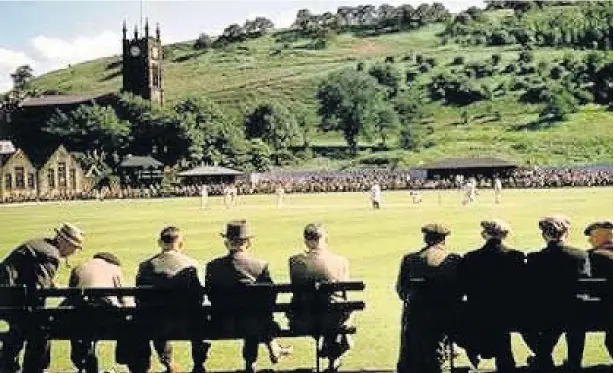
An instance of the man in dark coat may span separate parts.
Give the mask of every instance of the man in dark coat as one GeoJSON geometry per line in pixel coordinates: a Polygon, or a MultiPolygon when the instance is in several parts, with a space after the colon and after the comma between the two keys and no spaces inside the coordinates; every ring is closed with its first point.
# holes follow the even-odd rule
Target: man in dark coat
{"type": "Polygon", "coordinates": [[[503,242],[510,232],[509,224],[499,219],[481,221],[482,235],[486,242],[480,249],[469,252],[464,256],[459,268],[459,273],[467,301],[468,333],[467,337],[472,336],[468,341],[467,352],[476,368],[479,361],[478,354],[485,358],[496,358],[497,372],[510,372],[516,369],[511,347],[511,338],[507,326],[513,319],[516,314],[516,308],[519,303],[519,290],[523,288],[517,285],[517,281],[522,278],[522,272],[524,264],[524,253],[508,248],[503,242]]]}
{"type": "MultiPolygon", "coordinates": [[[[199,290],[202,286],[200,277],[198,273],[198,261],[183,253],[184,243],[183,234],[178,227],[169,226],[162,230],[158,242],[161,252],[140,264],[136,280],[136,286],[150,286],[162,289],[179,289],[177,296],[169,295],[150,297],[136,297],[136,307],[173,307],[178,304],[197,307],[203,303],[203,298],[199,290]],[[181,290],[193,290],[196,295],[192,298],[186,300],[181,290]]],[[[144,373],[149,370],[151,353],[149,341],[139,341],[129,361],[130,371],[136,373],[144,373]]],[[[153,344],[161,363],[165,366],[168,373],[174,373],[180,371],[173,359],[172,347],[169,341],[161,339],[154,339],[153,344]]],[[[204,365],[210,345],[207,341],[191,340],[193,366],[192,373],[201,373],[205,371],[204,365]]],[[[162,329],[189,328],[190,320],[179,319],[165,322],[158,326],[162,329]]]]}
{"type": "Polygon", "coordinates": [[[252,314],[244,311],[255,305],[274,302],[274,299],[269,299],[268,294],[248,293],[242,286],[257,283],[273,283],[268,268],[268,263],[254,256],[248,251],[251,245],[251,236],[246,220],[229,222],[223,235],[228,254],[210,261],[206,267],[205,283],[207,288],[207,293],[212,306],[212,315],[213,323],[218,324],[223,328],[234,329],[233,331],[242,330],[246,334],[242,353],[245,361],[246,372],[250,373],[255,371],[259,342],[265,343],[268,349],[271,362],[276,363],[281,356],[289,354],[292,350],[280,346],[273,338],[274,326],[271,314],[261,315],[252,314]],[[228,296],[228,293],[246,291],[240,295],[228,296]],[[237,311],[237,315],[232,314],[232,310],[237,311]]]}
{"type": "Polygon", "coordinates": [[[535,358],[530,358],[530,364],[535,366],[539,371],[551,371],[553,367],[552,352],[562,333],[566,333],[568,353],[567,369],[574,370],[580,369],[584,342],[584,332],[569,325],[572,320],[576,318],[575,311],[577,303],[576,296],[577,283],[579,279],[590,275],[590,266],[586,252],[566,245],[566,241],[570,224],[569,219],[563,216],[549,216],[539,220],[539,226],[543,239],[547,242],[547,246],[540,251],[527,254],[526,273],[527,287],[530,291],[528,302],[532,305],[531,328],[522,334],[527,344],[535,354],[535,358]]]}
{"type": "Polygon", "coordinates": [[[588,252],[591,269],[591,277],[606,279],[607,283],[603,289],[603,293],[597,294],[602,300],[603,308],[599,313],[598,317],[610,321],[609,330],[606,331],[605,340],[605,345],[611,358],[612,356],[612,316],[613,312],[612,307],[613,303],[612,296],[613,283],[612,285],[613,266],[612,262],[613,258],[612,234],[613,226],[611,221],[602,221],[591,224],[585,229],[584,234],[590,238],[588,240],[592,247],[588,252]]]}
{"type": "Polygon", "coordinates": [[[462,294],[458,284],[457,268],[462,258],[458,255],[447,251],[445,245],[446,236],[450,234],[450,230],[441,224],[428,224],[422,227],[426,246],[417,252],[406,255],[403,259],[396,284],[396,290],[399,297],[404,303],[401,333],[401,343],[397,369],[397,373],[441,373],[442,347],[446,336],[456,324],[454,319],[457,315],[462,294]]]}
{"type": "MultiPolygon", "coordinates": [[[[11,286],[22,285],[30,289],[55,287],[53,280],[57,272],[61,259],[69,257],[82,247],[84,240],[84,234],[78,227],[65,222],[56,232],[55,238],[35,239],[25,242],[11,252],[0,264],[0,285],[11,286]]],[[[39,373],[47,369],[50,363],[50,345],[48,341],[42,339],[30,340],[26,343],[23,333],[24,326],[14,322],[10,326],[10,334],[3,344],[0,360],[0,373],[13,373],[20,370],[18,356],[25,343],[24,365],[23,371],[30,373],[39,373]]],[[[11,299],[1,299],[2,304],[13,305],[19,301],[11,299]]]]}

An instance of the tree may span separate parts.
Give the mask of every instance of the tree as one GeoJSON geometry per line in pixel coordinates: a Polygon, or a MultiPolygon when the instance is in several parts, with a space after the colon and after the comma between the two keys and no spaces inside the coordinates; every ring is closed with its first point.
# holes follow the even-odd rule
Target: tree
{"type": "Polygon", "coordinates": [[[245,132],[247,139],[259,138],[268,144],[276,151],[287,149],[298,136],[300,131],[296,118],[287,108],[288,107],[277,102],[259,105],[253,112],[246,117],[245,126],[245,132]]]}
{"type": "Polygon", "coordinates": [[[29,84],[33,77],[33,70],[30,66],[26,64],[27,65],[22,65],[16,68],[15,72],[10,75],[13,81],[14,89],[18,91],[22,91],[26,90],[29,86],[29,84]]]}
{"type": "Polygon", "coordinates": [[[375,131],[380,138],[382,147],[386,147],[387,143],[386,144],[387,139],[393,136],[398,131],[400,124],[399,118],[397,114],[391,106],[386,102],[382,101],[381,105],[378,109],[376,113],[375,127],[375,131]]]}
{"type": "Polygon", "coordinates": [[[578,108],[576,100],[572,94],[564,90],[560,90],[552,95],[545,109],[539,115],[541,120],[548,121],[559,121],[566,120],[569,114],[577,112],[578,108]]]}
{"type": "Polygon", "coordinates": [[[401,72],[391,64],[379,64],[372,66],[369,70],[369,75],[373,76],[377,80],[379,84],[386,86],[388,90],[388,97],[391,98],[397,94],[402,78],[401,72]]]}
{"type": "Polygon", "coordinates": [[[56,110],[43,127],[43,131],[52,135],[63,141],[68,148],[88,154],[97,154],[100,161],[114,152],[120,153],[127,148],[130,138],[130,124],[126,121],[120,120],[113,109],[108,106],[93,105],[93,106],[80,105],[74,110],[67,112],[56,110]]]}
{"type": "Polygon", "coordinates": [[[195,49],[208,49],[212,47],[213,45],[213,40],[209,35],[205,33],[201,33],[195,43],[194,46],[195,49]]]}
{"type": "Polygon", "coordinates": [[[311,138],[313,133],[316,129],[316,125],[318,120],[316,113],[311,109],[299,104],[295,104],[293,110],[295,114],[296,119],[300,134],[301,134],[304,148],[308,148],[311,144],[311,138]]]}
{"type": "Polygon", "coordinates": [[[252,139],[249,143],[250,162],[254,169],[258,172],[264,172],[268,171],[271,167],[271,151],[268,145],[260,139],[252,139]]]}
{"type": "Polygon", "coordinates": [[[223,30],[222,37],[225,41],[231,42],[244,41],[246,38],[246,34],[244,29],[239,25],[235,23],[230,25],[223,30]]]}
{"type": "Polygon", "coordinates": [[[358,72],[353,69],[346,69],[330,74],[319,86],[316,96],[319,103],[319,113],[322,118],[320,125],[323,130],[333,130],[342,132],[352,154],[356,155],[358,135],[369,138],[373,133],[379,109],[382,105],[383,95],[376,80],[372,77],[362,72],[358,72]]]}

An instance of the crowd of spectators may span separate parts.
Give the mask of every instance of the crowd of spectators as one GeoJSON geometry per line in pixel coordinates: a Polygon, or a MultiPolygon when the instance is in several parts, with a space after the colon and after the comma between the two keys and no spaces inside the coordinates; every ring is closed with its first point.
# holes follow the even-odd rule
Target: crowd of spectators
{"type": "MultiPolygon", "coordinates": [[[[239,178],[234,183],[239,195],[258,194],[273,194],[281,185],[286,193],[358,192],[367,192],[377,182],[383,190],[419,190],[452,189],[461,187],[462,182],[470,177],[476,178],[478,188],[492,188],[494,178],[481,175],[464,175],[464,179],[455,176],[427,179],[424,170],[411,169],[406,170],[364,169],[343,171],[293,171],[258,174],[256,179],[239,178]]],[[[612,167],[551,168],[520,168],[507,175],[499,175],[504,188],[550,188],[575,187],[612,186],[613,182],[612,167]]],[[[199,196],[201,192],[201,185],[175,185],[164,187],[158,183],[138,188],[105,186],[99,189],[79,192],[56,192],[38,196],[35,192],[16,193],[4,198],[2,202],[12,202],[113,199],[157,198],[170,197],[192,197],[199,196]]],[[[221,183],[207,184],[208,195],[223,195],[227,184],[221,183]]]]}

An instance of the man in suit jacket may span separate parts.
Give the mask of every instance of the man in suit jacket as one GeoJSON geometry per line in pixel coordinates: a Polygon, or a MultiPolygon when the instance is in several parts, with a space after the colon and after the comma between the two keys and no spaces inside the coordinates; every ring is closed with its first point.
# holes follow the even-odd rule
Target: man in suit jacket
{"type": "Polygon", "coordinates": [[[403,302],[403,310],[399,356],[397,367],[397,373],[411,373],[416,372],[441,373],[441,360],[445,338],[456,324],[462,294],[458,282],[458,269],[461,259],[460,255],[449,252],[446,246],[446,237],[452,232],[445,226],[438,223],[429,223],[421,228],[426,246],[419,251],[408,254],[403,257],[396,284],[396,290],[399,297],[403,302]]]}
{"type": "Polygon", "coordinates": [[[602,278],[607,280],[607,285],[604,290],[607,289],[603,294],[598,294],[602,299],[603,309],[600,313],[599,317],[609,320],[610,324],[605,336],[605,345],[611,358],[612,356],[612,287],[613,267],[612,263],[613,257],[613,245],[612,247],[613,227],[612,222],[608,221],[602,221],[591,224],[585,229],[584,234],[590,238],[588,240],[592,247],[588,252],[591,269],[591,277],[598,278],[602,278]]]}
{"type": "Polygon", "coordinates": [[[231,323],[246,332],[242,354],[246,364],[246,372],[255,372],[258,352],[258,346],[260,342],[266,343],[272,363],[277,363],[280,357],[291,353],[291,349],[281,346],[274,340],[272,335],[275,328],[271,314],[263,315],[251,315],[242,311],[246,310],[249,306],[263,302],[274,302],[274,299],[261,299],[261,294],[253,293],[245,293],[245,296],[228,296],[229,292],[236,292],[242,290],[243,285],[259,283],[273,283],[268,268],[268,263],[256,257],[249,251],[252,236],[249,232],[249,227],[245,220],[228,222],[226,232],[222,235],[228,254],[210,261],[207,265],[205,280],[208,295],[212,305],[213,320],[218,319],[222,327],[228,327],[227,323],[231,323]],[[249,335],[256,325],[259,332],[264,329],[265,335],[249,335]],[[236,310],[238,318],[234,319],[231,310],[236,310]]]}
{"type": "MultiPolygon", "coordinates": [[[[75,225],[68,223],[64,223],[56,232],[55,238],[33,239],[25,242],[11,252],[0,264],[0,285],[9,286],[22,285],[29,289],[54,287],[54,278],[58,270],[61,259],[66,259],[82,248],[84,241],[84,233],[75,225]]],[[[10,326],[9,335],[3,342],[0,358],[0,373],[12,373],[20,370],[18,357],[25,344],[23,372],[40,372],[47,369],[50,364],[50,342],[43,339],[30,340],[26,343],[23,333],[23,326],[13,322],[10,326]]],[[[18,301],[13,299],[0,299],[1,304],[12,304],[18,301]]]]}
{"type": "Polygon", "coordinates": [[[530,358],[530,365],[536,365],[538,370],[548,371],[553,369],[552,351],[561,335],[565,331],[568,349],[567,369],[574,370],[580,370],[584,341],[584,332],[566,326],[575,316],[576,295],[577,283],[579,279],[590,275],[590,265],[587,252],[571,247],[566,244],[570,223],[568,218],[563,216],[549,216],[542,218],[539,222],[539,227],[547,246],[540,251],[527,254],[526,270],[528,283],[527,287],[530,291],[530,302],[535,310],[534,323],[538,328],[523,333],[523,337],[531,349],[535,354],[535,358],[530,358]],[[550,326],[544,331],[543,326],[550,326]]]}
{"type": "MultiPolygon", "coordinates": [[[[307,248],[305,252],[292,256],[289,260],[289,267],[291,283],[298,285],[308,285],[318,282],[338,282],[349,281],[349,263],[347,259],[330,251],[328,247],[328,240],[326,231],[321,224],[313,223],[307,225],[303,232],[304,243],[307,248]]],[[[329,359],[329,370],[335,370],[339,368],[341,358],[350,348],[351,341],[347,335],[331,336],[324,336],[319,356],[329,359]]],[[[297,315],[289,314],[291,324],[299,324],[308,320],[308,315],[297,315]]],[[[343,324],[347,321],[347,315],[341,315],[331,322],[343,324]]],[[[301,296],[294,295],[292,301],[295,305],[306,300],[296,298],[301,296]]],[[[337,297],[344,297],[344,294],[333,294],[333,299],[337,297]]]]}
{"type": "MultiPolygon", "coordinates": [[[[163,289],[195,289],[197,294],[202,285],[198,271],[198,262],[182,252],[184,244],[183,235],[178,228],[170,226],[162,229],[158,242],[161,252],[140,264],[136,280],[136,286],[151,286],[163,289]]],[[[187,301],[196,307],[204,302],[201,295],[187,300],[182,294],[176,299],[172,296],[160,296],[153,298],[136,297],[136,306],[172,306],[178,303],[185,307],[187,301]]],[[[137,346],[129,365],[131,372],[144,373],[149,370],[151,352],[148,340],[137,346]]],[[[153,344],[161,362],[169,373],[174,373],[180,371],[173,359],[172,346],[168,340],[154,340],[153,344]]],[[[193,340],[191,344],[192,349],[193,373],[201,373],[205,371],[204,365],[210,345],[207,341],[193,340]]],[[[181,320],[177,320],[177,323],[166,325],[159,325],[160,328],[175,328],[181,320]]]]}
{"type": "MultiPolygon", "coordinates": [[[[105,288],[122,287],[123,281],[120,261],[114,254],[106,252],[99,252],[94,255],[93,258],[86,262],[81,264],[72,270],[69,281],[69,287],[80,288],[105,288]]],[[[96,341],[80,340],[71,340],[71,360],[79,372],[99,369],[95,353],[96,345],[96,341]]],[[[104,307],[120,307],[128,304],[128,299],[114,296],[88,300],[86,304],[80,297],[74,299],[70,297],[64,301],[64,305],[71,305],[77,307],[86,305],[104,307]]]]}
{"type": "Polygon", "coordinates": [[[510,334],[506,326],[516,314],[515,310],[519,300],[521,286],[517,286],[517,281],[522,279],[524,263],[524,253],[507,247],[503,242],[510,232],[510,227],[505,221],[498,219],[481,221],[482,235],[486,243],[479,249],[467,253],[463,258],[459,267],[459,273],[464,292],[467,298],[467,317],[471,318],[468,336],[472,338],[468,347],[468,354],[476,368],[479,363],[479,354],[486,358],[495,357],[497,372],[510,372],[515,370],[515,364],[512,352],[510,334]]]}

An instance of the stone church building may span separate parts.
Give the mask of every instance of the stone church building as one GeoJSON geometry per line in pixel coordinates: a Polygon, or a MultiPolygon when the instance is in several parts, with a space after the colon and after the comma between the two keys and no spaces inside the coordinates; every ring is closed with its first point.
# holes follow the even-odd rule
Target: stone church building
{"type": "MultiPolygon", "coordinates": [[[[41,131],[41,126],[56,110],[69,111],[81,105],[90,105],[94,104],[116,106],[119,92],[106,92],[75,95],[46,95],[25,98],[19,105],[19,121],[8,121],[7,125],[18,149],[4,152],[0,148],[0,201],[33,199],[37,197],[41,199],[64,197],[91,190],[91,182],[79,163],[58,140],[41,131]],[[52,146],[41,146],[41,144],[55,144],[52,146]]],[[[124,21],[122,36],[122,86],[120,91],[135,94],[158,105],[164,104],[164,98],[162,66],[163,52],[159,25],[152,36],[147,21],[141,34],[136,27],[130,37],[124,21]]]]}

